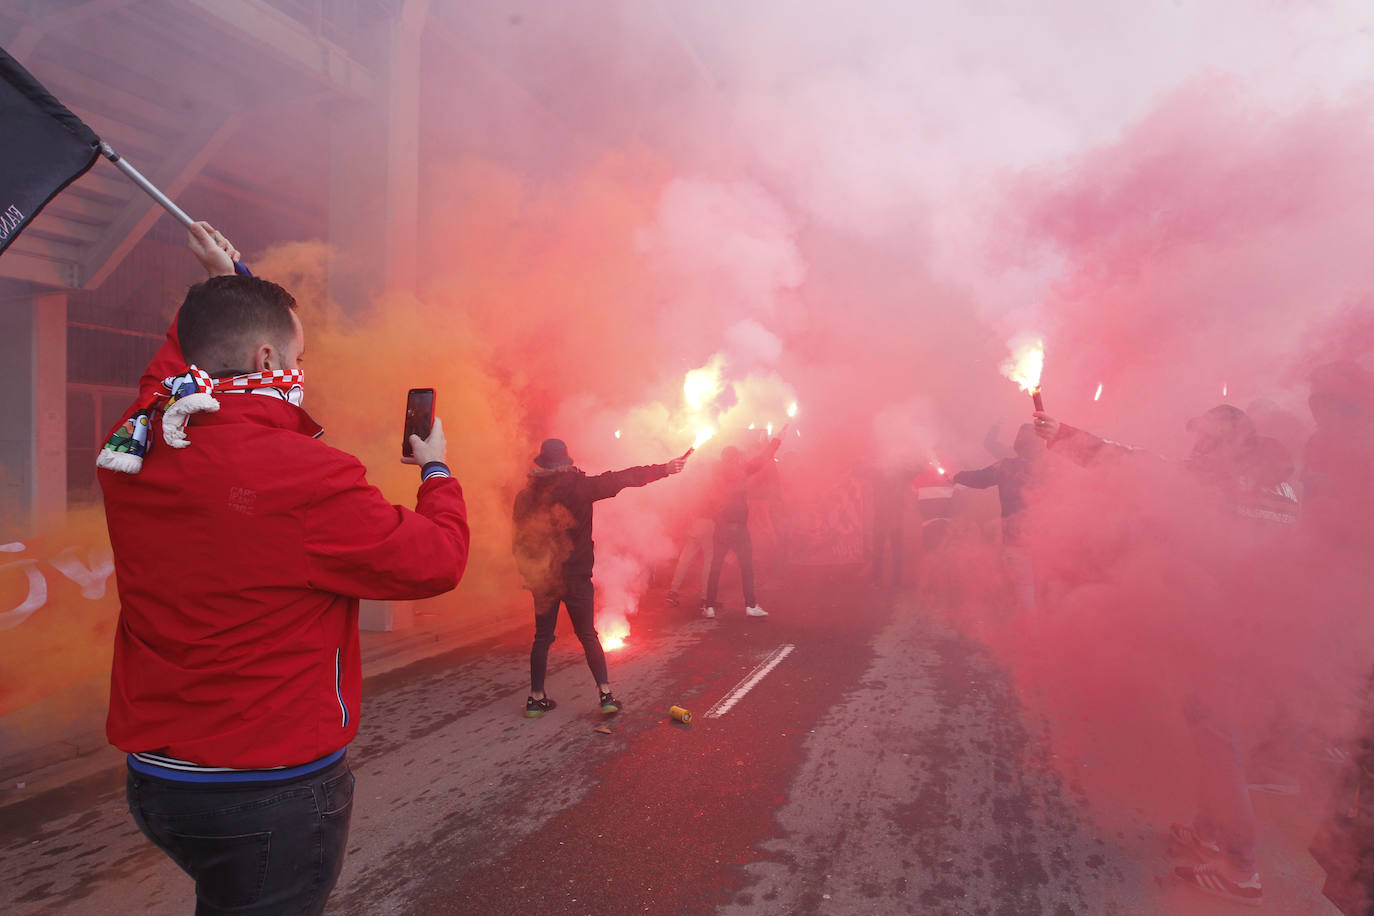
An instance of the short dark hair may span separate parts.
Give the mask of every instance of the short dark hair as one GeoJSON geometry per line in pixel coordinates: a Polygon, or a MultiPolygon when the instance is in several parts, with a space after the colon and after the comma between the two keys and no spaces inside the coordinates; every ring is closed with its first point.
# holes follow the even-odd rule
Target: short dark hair
{"type": "Polygon", "coordinates": [[[180,346],[187,361],[211,373],[227,370],[252,371],[250,349],[264,338],[284,347],[296,330],[290,313],[297,307],[294,297],[279,285],[256,277],[232,275],[210,277],[190,287],[178,314],[177,330],[180,346]]]}

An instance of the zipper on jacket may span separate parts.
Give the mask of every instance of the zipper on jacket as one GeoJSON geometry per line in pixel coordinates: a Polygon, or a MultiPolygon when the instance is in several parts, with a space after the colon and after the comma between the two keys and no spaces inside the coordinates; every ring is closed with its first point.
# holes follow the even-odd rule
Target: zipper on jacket
{"type": "Polygon", "coordinates": [[[349,723],[349,712],[342,696],[341,682],[342,676],[342,648],[336,648],[335,670],[336,678],[336,696],[341,710],[342,718],[341,726],[346,728],[349,723]]]}

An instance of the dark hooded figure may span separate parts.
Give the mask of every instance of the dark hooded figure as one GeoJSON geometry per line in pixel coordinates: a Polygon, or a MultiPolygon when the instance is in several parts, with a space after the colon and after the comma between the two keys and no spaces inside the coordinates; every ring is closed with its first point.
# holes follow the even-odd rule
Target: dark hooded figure
{"type": "MultiPolygon", "coordinates": [[[[1235,711],[1247,700],[1238,687],[1236,662],[1226,666],[1214,658],[1206,671],[1194,671],[1192,675],[1209,686],[1192,691],[1184,698],[1183,713],[1194,737],[1198,768],[1199,804],[1192,824],[1175,823],[1170,826],[1170,852],[1200,864],[1178,865],[1174,873],[1187,884],[1208,893],[1250,905],[1259,905],[1264,897],[1256,861],[1256,826],[1244,759],[1238,748],[1235,711]]],[[[1244,410],[1223,403],[1188,421],[1186,428],[1195,438],[1185,469],[1214,492],[1219,508],[1249,523],[1281,532],[1296,524],[1299,510],[1295,492],[1285,478],[1292,472],[1292,460],[1279,440],[1258,436],[1253,422],[1244,410]]],[[[1036,412],[1034,430],[1054,450],[1084,465],[1142,453],[1062,423],[1044,412],[1036,412]]]]}
{"type": "Polygon", "coordinates": [[[1022,513],[1026,506],[1025,491],[1033,476],[1036,467],[1045,455],[1045,449],[1031,424],[1021,424],[1013,444],[1013,456],[1001,459],[984,468],[957,472],[951,480],[956,485],[977,489],[997,487],[1003,521],[1004,543],[1010,545],[1020,544],[1022,532],[1022,513]]]}
{"type": "Polygon", "coordinates": [[[520,575],[534,596],[535,634],[530,657],[531,693],[526,703],[525,717],[537,718],[557,705],[544,691],[548,651],[554,641],[559,605],[565,605],[599,689],[601,712],[606,715],[617,713],[622,705],[611,693],[605,657],[594,623],[594,593],[592,581],[594,550],[592,535],[594,502],[615,496],[625,487],[639,487],[681,471],[686,461],[678,458],[664,464],[636,467],[590,476],[575,467],[563,440],[547,439],[534,460],[526,487],[515,497],[513,549],[520,575]]]}
{"type": "Polygon", "coordinates": [[[1004,562],[1019,603],[1027,610],[1033,609],[1036,603],[1034,570],[1030,554],[1024,541],[1024,511],[1026,507],[1026,491],[1045,455],[1045,448],[1031,424],[1023,424],[1019,428],[1013,444],[1013,455],[999,460],[984,468],[958,472],[951,479],[952,484],[978,489],[997,487],[1002,516],[1004,562]]]}

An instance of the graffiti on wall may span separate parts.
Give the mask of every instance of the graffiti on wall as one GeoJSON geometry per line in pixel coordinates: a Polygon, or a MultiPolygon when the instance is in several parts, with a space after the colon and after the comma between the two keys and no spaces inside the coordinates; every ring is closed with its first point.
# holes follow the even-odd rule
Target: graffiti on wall
{"type": "Polygon", "coordinates": [[[107,546],[80,548],[71,545],[50,556],[23,556],[31,553],[23,542],[11,542],[0,546],[0,582],[8,582],[10,578],[23,577],[22,596],[17,605],[0,610],[0,630],[7,630],[19,626],[48,603],[50,592],[47,577],[55,573],[76,584],[82,598],[96,602],[105,596],[108,581],[114,572],[112,553],[107,546]]]}

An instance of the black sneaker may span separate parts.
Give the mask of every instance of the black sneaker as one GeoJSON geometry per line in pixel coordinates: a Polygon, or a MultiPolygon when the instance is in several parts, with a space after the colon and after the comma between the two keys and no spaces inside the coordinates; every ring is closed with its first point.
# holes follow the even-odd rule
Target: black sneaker
{"type": "Polygon", "coordinates": [[[524,716],[528,718],[537,718],[550,711],[556,708],[556,702],[547,696],[537,700],[532,696],[528,696],[524,716]]]}
{"type": "Polygon", "coordinates": [[[602,715],[613,715],[620,711],[622,706],[621,702],[614,697],[611,692],[605,692],[600,694],[600,707],[602,715]]]}

